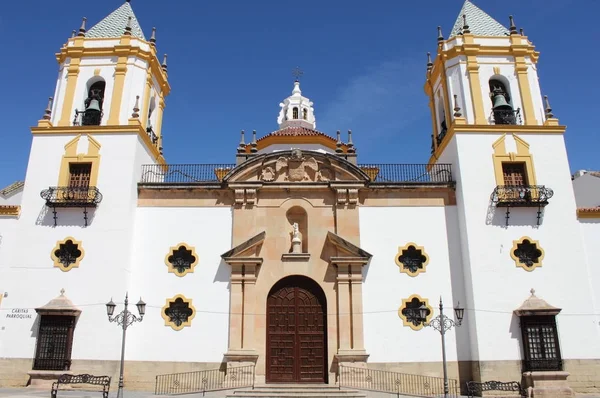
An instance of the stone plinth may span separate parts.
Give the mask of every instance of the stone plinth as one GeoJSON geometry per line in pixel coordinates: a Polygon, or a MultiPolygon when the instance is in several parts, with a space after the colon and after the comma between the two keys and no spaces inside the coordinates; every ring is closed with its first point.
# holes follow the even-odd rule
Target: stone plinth
{"type": "Polygon", "coordinates": [[[533,372],[525,372],[523,375],[526,381],[526,385],[528,386],[528,396],[535,398],[558,398],[575,397],[575,393],[568,384],[567,379],[570,374],[569,372],[561,371],[537,371],[533,372]]]}

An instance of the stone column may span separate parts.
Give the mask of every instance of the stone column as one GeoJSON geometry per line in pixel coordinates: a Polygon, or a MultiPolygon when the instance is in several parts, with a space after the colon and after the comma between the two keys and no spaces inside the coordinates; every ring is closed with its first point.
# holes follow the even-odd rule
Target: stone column
{"type": "Polygon", "coordinates": [[[364,338],[363,319],[362,284],[363,280],[362,273],[362,264],[352,264],[350,267],[351,270],[350,275],[350,286],[352,310],[352,333],[353,339],[351,348],[354,350],[364,351],[364,338]]]}
{"type": "Polygon", "coordinates": [[[242,266],[232,266],[230,281],[230,308],[229,331],[229,351],[241,350],[242,346],[242,327],[243,287],[243,279],[242,266]]]}
{"type": "Polygon", "coordinates": [[[337,285],[338,307],[338,334],[339,338],[338,349],[338,353],[352,349],[351,348],[351,326],[350,303],[350,286],[349,267],[346,265],[338,264],[337,285]]]}
{"type": "Polygon", "coordinates": [[[338,329],[339,341],[336,359],[338,363],[348,362],[353,363],[356,367],[366,363],[368,356],[364,348],[364,339],[362,305],[362,267],[367,260],[357,257],[337,257],[330,260],[338,269],[337,279],[338,309],[338,329]]]}
{"type": "Polygon", "coordinates": [[[255,343],[254,333],[255,329],[256,305],[255,289],[256,279],[256,266],[253,264],[243,266],[243,302],[244,306],[243,315],[243,332],[241,348],[245,350],[249,349],[254,351],[255,343]]]}

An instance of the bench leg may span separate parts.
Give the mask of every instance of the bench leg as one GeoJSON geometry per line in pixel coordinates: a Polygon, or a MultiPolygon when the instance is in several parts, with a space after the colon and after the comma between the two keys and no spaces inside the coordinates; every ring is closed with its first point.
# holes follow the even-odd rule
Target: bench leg
{"type": "Polygon", "coordinates": [[[54,387],[51,391],[51,398],[57,398],[57,390],[54,389],[54,387]]]}

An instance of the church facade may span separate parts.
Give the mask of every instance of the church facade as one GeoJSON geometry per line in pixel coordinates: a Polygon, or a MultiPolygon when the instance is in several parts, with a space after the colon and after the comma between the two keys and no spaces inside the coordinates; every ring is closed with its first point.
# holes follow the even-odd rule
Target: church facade
{"type": "Polygon", "coordinates": [[[35,128],[25,180],[0,191],[0,380],[3,386],[33,385],[65,373],[107,374],[118,380],[121,333],[107,318],[105,303],[115,301],[119,312],[128,291],[132,313],[138,301],[146,303],[144,318],[127,329],[125,380],[127,388],[153,390],[156,375],[250,365],[255,383],[337,383],[344,365],[358,374],[365,369],[442,377],[440,333],[431,327],[442,307],[454,324],[444,335],[449,377],[463,385],[467,381],[516,380],[532,387],[536,397],[598,392],[600,377],[600,307],[597,239],[600,235],[600,212],[596,207],[577,208],[564,139],[565,130],[541,93],[537,72],[539,55],[530,39],[518,31],[511,17],[508,29],[467,0],[448,38],[440,30],[436,52],[428,57],[424,86],[432,114],[431,157],[422,164],[361,164],[350,133],[331,136],[317,130],[315,106],[295,80],[291,95],[281,102],[275,131],[261,137],[243,133],[230,163],[185,165],[167,163],[162,154],[162,118],[169,89],[167,59],[159,56],[154,30],[147,40],[128,1],[89,30],[84,25],[57,52],[59,71],[55,94],[35,128]]]}

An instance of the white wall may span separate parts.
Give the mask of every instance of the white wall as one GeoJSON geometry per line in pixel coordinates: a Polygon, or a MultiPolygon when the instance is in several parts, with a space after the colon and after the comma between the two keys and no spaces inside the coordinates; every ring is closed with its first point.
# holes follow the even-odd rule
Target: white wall
{"type": "Polygon", "coordinates": [[[536,208],[512,208],[508,227],[505,226],[505,210],[490,207],[490,195],[496,185],[492,159],[492,144],[501,134],[467,134],[455,136],[459,165],[452,170],[457,180],[457,199],[461,224],[461,235],[466,257],[465,266],[470,268],[465,275],[471,275],[477,344],[480,360],[508,360],[521,358],[520,330],[518,320],[512,313],[529,295],[529,289],[535,288],[537,295],[564,311],[557,317],[563,358],[598,358],[600,353],[599,325],[589,316],[578,316],[574,314],[594,314],[593,295],[590,283],[581,230],[575,214],[576,209],[563,135],[523,134],[519,136],[530,144],[530,151],[533,155],[538,184],[551,188],[555,192],[544,211],[541,226],[536,225],[536,208]],[[530,273],[516,266],[510,255],[512,243],[524,236],[537,240],[546,252],[542,267],[530,273]]]}
{"type": "MultiPolygon", "coordinates": [[[[32,144],[23,195],[21,216],[16,227],[3,239],[0,272],[0,280],[8,295],[2,303],[3,311],[0,315],[0,339],[11,343],[1,347],[0,357],[33,358],[37,328],[35,312],[31,319],[6,319],[5,310],[15,308],[27,308],[30,312],[58,295],[62,287],[66,290],[66,294],[82,311],[74,335],[73,359],[119,359],[120,333],[117,327],[107,322],[104,304],[113,296],[117,302],[124,295],[130,283],[131,269],[130,263],[135,209],[137,198],[137,180],[139,165],[134,162],[140,145],[138,135],[106,135],[93,136],[101,145],[98,185],[104,198],[96,210],[88,209],[89,225],[85,228],[82,209],[57,209],[58,223],[55,227],[51,209],[47,208],[39,192],[57,184],[60,165],[65,145],[73,136],[34,136],[32,144]],[[85,254],[79,268],[64,272],[53,266],[50,254],[56,243],[69,236],[81,241],[85,254]],[[102,336],[102,343],[98,343],[98,336],[102,336]]],[[[141,154],[138,162],[149,162],[141,154]]]]}
{"type": "Polygon", "coordinates": [[[4,196],[0,194],[0,205],[18,205],[21,203],[22,193],[22,188],[9,194],[5,196],[4,196]]]}
{"type": "Polygon", "coordinates": [[[132,287],[133,301],[138,302],[140,294],[148,306],[147,315],[141,324],[136,324],[131,328],[128,360],[220,362],[227,349],[229,322],[229,283],[230,267],[221,260],[220,255],[231,248],[232,216],[230,208],[160,207],[156,208],[140,207],[137,211],[133,254],[132,287]],[[190,327],[177,331],[166,325],[160,311],[167,300],[180,293],[190,300],[197,311],[190,327]],[[171,247],[183,242],[194,247],[199,259],[194,271],[181,277],[169,272],[164,260],[171,247]]]}
{"type": "MultiPolygon", "coordinates": [[[[453,306],[458,301],[464,302],[459,247],[448,247],[448,233],[457,234],[455,207],[363,207],[359,208],[361,239],[361,246],[374,256],[364,271],[363,293],[365,348],[370,355],[369,362],[415,362],[440,360],[441,344],[438,332],[431,327],[416,331],[404,325],[397,312],[403,301],[415,293],[427,299],[434,310],[434,317],[439,314],[439,300],[441,295],[444,301],[445,314],[453,319],[453,306]],[[425,272],[413,277],[401,272],[395,261],[399,248],[409,242],[423,246],[430,260],[425,272]]],[[[457,360],[456,329],[446,333],[448,360],[457,360]]],[[[468,353],[468,348],[461,343],[461,354],[468,353]]],[[[458,333],[467,333],[459,328],[458,333]]]]}
{"type": "MultiPolygon", "coordinates": [[[[600,245],[597,243],[600,242],[600,219],[580,219],[580,225],[584,240],[585,248],[585,252],[587,259],[588,272],[590,276],[589,283],[592,288],[594,307],[594,314],[600,314],[600,293],[595,290],[600,284],[600,268],[598,264],[600,257],[600,245]]],[[[600,322],[600,316],[596,316],[594,323],[599,324],[600,322]]],[[[591,323],[593,318],[589,317],[591,323]]]]}

